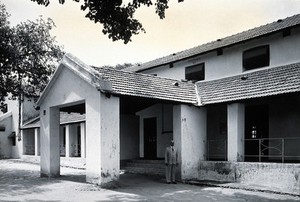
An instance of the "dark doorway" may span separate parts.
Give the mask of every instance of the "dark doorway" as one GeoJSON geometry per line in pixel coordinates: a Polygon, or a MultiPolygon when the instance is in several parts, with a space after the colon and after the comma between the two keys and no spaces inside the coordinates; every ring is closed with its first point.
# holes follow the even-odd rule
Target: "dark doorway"
{"type": "Polygon", "coordinates": [[[77,146],[78,144],[77,149],[77,156],[80,157],[81,157],[81,126],[77,126],[77,146]]]}
{"type": "Polygon", "coordinates": [[[144,119],[144,158],[149,159],[156,159],[157,155],[156,153],[157,147],[157,119],[155,118],[148,118],[144,119]]]}
{"type": "Polygon", "coordinates": [[[266,149],[269,144],[269,110],[268,105],[252,105],[250,106],[246,106],[245,111],[245,140],[246,138],[245,147],[245,161],[254,161],[256,162],[261,161],[268,161],[268,149],[266,149]]]}

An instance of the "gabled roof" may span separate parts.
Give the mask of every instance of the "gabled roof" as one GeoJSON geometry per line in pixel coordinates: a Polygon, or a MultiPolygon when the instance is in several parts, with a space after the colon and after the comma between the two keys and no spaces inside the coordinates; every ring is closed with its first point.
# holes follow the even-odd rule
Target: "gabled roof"
{"type": "Polygon", "coordinates": [[[99,68],[95,67],[95,70],[102,74],[104,79],[110,81],[112,86],[111,93],[116,94],[133,96],[165,100],[181,102],[184,103],[197,104],[197,100],[196,91],[195,85],[191,82],[185,82],[172,79],[163,78],[151,75],[127,72],[110,68],[99,68]]]}
{"type": "Polygon", "coordinates": [[[288,65],[264,69],[253,72],[221,79],[209,81],[198,82],[197,85],[198,94],[200,97],[202,105],[226,102],[242,100],[276,95],[290,93],[300,92],[300,63],[297,63],[288,65]]]}
{"type": "Polygon", "coordinates": [[[174,62],[189,58],[194,56],[203,54],[240,43],[256,38],[264,36],[269,35],[282,30],[300,25],[300,14],[299,14],[269,24],[258,27],[230,36],[214,41],[189,49],[182,51],[160,58],[144,63],[140,65],[132,66],[125,69],[127,71],[134,72],[138,72],[163,65],[174,62]]]}
{"type": "Polygon", "coordinates": [[[84,80],[103,93],[107,93],[119,95],[125,95],[148,98],[193,104],[197,105],[196,86],[190,82],[185,82],[177,80],[159,77],[151,75],[128,72],[111,68],[100,68],[88,66],[75,57],[70,54],[66,54],[58,68],[39,99],[36,106],[40,106],[43,101],[46,97],[53,84],[59,75],[62,68],[68,68],[84,80]]]}

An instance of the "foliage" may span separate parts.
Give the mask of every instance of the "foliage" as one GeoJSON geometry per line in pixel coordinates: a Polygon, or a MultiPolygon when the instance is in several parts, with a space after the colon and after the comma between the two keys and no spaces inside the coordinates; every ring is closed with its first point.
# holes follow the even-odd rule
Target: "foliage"
{"type": "MultiPolygon", "coordinates": [[[[145,31],[142,25],[138,20],[134,18],[134,14],[139,7],[144,6],[149,6],[153,5],[154,0],[131,0],[127,5],[123,4],[122,0],[84,0],[81,4],[81,10],[87,11],[86,17],[95,22],[103,24],[103,28],[102,32],[114,41],[119,40],[123,40],[125,44],[131,41],[131,37],[145,31]]],[[[168,9],[168,4],[169,0],[156,0],[155,6],[156,12],[161,19],[165,18],[165,10],[168,9]]],[[[48,6],[50,4],[50,0],[30,0],[42,5],[48,6]]],[[[65,0],[59,0],[59,3],[64,4],[65,0]]],[[[80,0],[72,0],[79,3],[80,3],[80,0]]],[[[182,2],[184,0],[178,0],[178,2],[182,2]]]]}
{"type": "Polygon", "coordinates": [[[37,97],[46,85],[48,83],[49,77],[54,71],[58,61],[60,61],[63,55],[62,48],[56,44],[55,38],[50,36],[50,31],[55,25],[51,19],[44,20],[41,17],[35,21],[31,21],[23,22],[14,27],[10,27],[8,19],[9,15],[6,11],[5,6],[0,4],[0,15],[1,19],[0,30],[0,38],[1,44],[0,51],[1,55],[0,60],[0,103],[3,104],[4,98],[9,95],[14,99],[24,96],[29,97],[37,97]]]}
{"type": "Polygon", "coordinates": [[[8,18],[9,16],[4,5],[0,4],[0,56],[0,106],[1,109],[3,106],[4,97],[7,96],[7,88],[9,88],[10,78],[9,80],[8,74],[10,73],[9,69],[6,64],[8,64],[11,59],[13,55],[13,49],[10,43],[10,39],[12,38],[12,31],[10,30],[8,18]]]}
{"type": "Polygon", "coordinates": [[[129,63],[126,63],[122,64],[117,64],[116,66],[106,65],[100,67],[107,68],[111,68],[115,69],[120,70],[124,69],[133,65],[134,64],[129,63]]]}

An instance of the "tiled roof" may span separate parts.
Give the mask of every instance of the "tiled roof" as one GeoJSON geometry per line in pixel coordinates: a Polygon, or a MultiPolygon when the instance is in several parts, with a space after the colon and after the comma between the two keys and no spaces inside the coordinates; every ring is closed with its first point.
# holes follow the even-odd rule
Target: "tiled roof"
{"type": "MultiPolygon", "coordinates": [[[[85,120],[85,114],[73,113],[60,112],[60,124],[69,124],[73,123],[84,122],[85,120]]],[[[39,128],[40,126],[40,118],[38,117],[35,118],[26,123],[22,126],[22,129],[39,128]]]]}
{"type": "Polygon", "coordinates": [[[111,93],[116,94],[133,96],[165,100],[174,101],[185,103],[197,104],[197,100],[195,84],[188,82],[184,82],[172,79],[158,77],[152,75],[135,73],[127,72],[110,68],[94,67],[96,71],[97,71],[101,74],[103,79],[110,81],[112,85],[111,93]]]}
{"type": "Polygon", "coordinates": [[[273,33],[287,28],[296,26],[300,24],[300,14],[298,14],[288,18],[281,20],[265,25],[258,27],[227,37],[214,41],[189,49],[173,54],[144,63],[140,65],[132,66],[125,69],[126,71],[137,72],[162,65],[177,61],[197,55],[203,54],[212,51],[229,46],[243,42],[252,39],[273,33]]]}
{"type": "Polygon", "coordinates": [[[248,99],[282,94],[289,93],[300,92],[300,63],[295,63],[297,64],[293,64],[277,67],[269,68],[253,72],[231,77],[216,80],[200,82],[197,83],[197,88],[201,101],[200,101],[202,105],[209,104],[227,102],[248,99]]]}
{"type": "Polygon", "coordinates": [[[61,112],[60,115],[60,124],[65,124],[72,123],[81,122],[85,121],[85,114],[75,113],[69,113],[61,112]]]}

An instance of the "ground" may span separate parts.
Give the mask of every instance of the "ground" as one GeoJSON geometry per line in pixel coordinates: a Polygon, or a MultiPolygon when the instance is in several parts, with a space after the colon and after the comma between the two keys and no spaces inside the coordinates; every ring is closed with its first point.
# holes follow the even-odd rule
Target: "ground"
{"type": "Polygon", "coordinates": [[[53,179],[44,178],[40,178],[39,165],[35,164],[26,163],[19,160],[0,160],[0,201],[13,201],[40,202],[45,201],[49,202],[68,201],[83,201],[87,202],[106,201],[204,201],[202,202],[219,201],[225,202],[228,201],[251,201],[255,202],[264,201],[299,201],[300,198],[288,195],[283,195],[270,193],[247,191],[239,189],[232,189],[217,187],[212,187],[198,186],[180,183],[176,184],[166,184],[164,180],[160,177],[146,176],[131,174],[121,174],[120,181],[116,187],[109,189],[104,189],[92,184],[85,183],[85,170],[61,167],[61,177],[53,179]]]}

